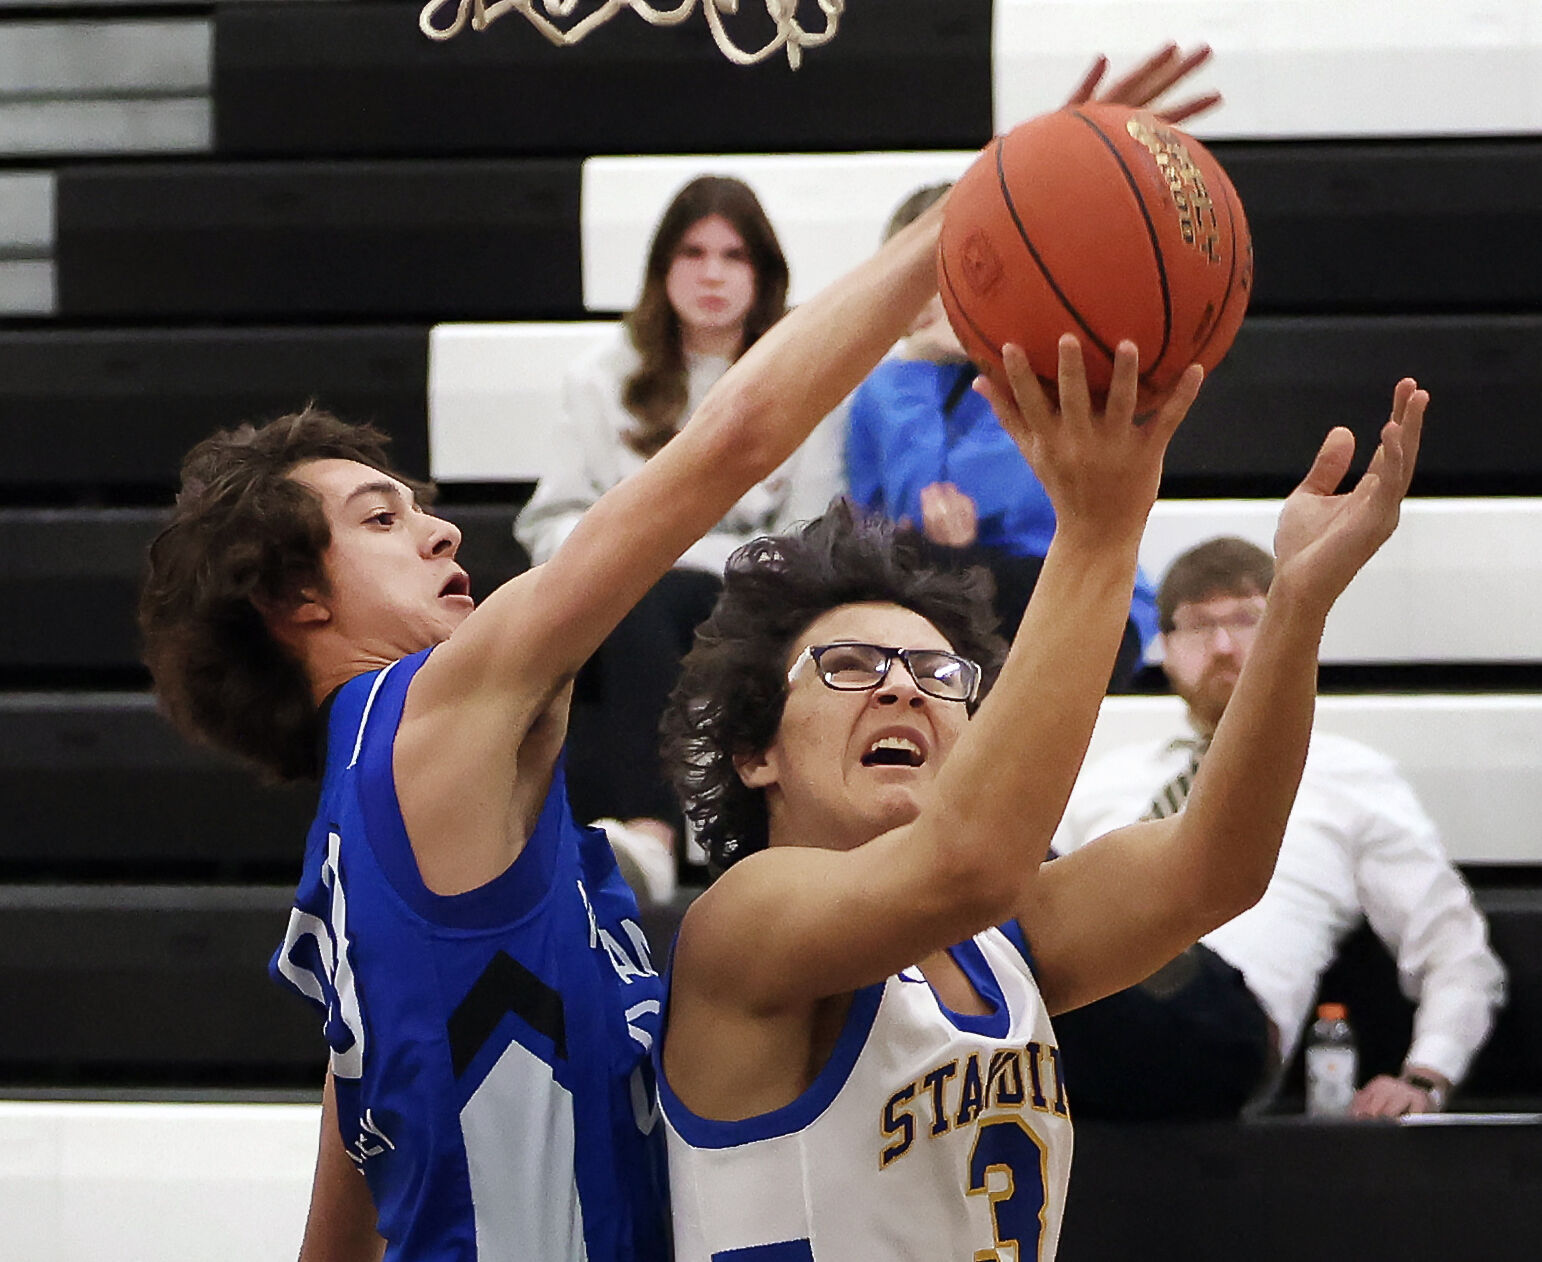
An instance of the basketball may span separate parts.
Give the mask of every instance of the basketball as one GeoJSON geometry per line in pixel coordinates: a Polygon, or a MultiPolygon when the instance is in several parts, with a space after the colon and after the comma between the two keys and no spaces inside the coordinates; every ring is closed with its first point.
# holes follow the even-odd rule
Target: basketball
{"type": "Polygon", "coordinates": [[[1141,400],[1148,405],[1171,391],[1190,362],[1211,371],[1230,349],[1249,302],[1253,269],[1251,238],[1239,197],[1222,167],[1200,143],[1148,111],[1115,105],[1083,103],[1029,120],[994,140],[962,175],[947,202],[938,253],[938,288],[952,326],[975,365],[1005,384],[999,348],[1006,342],[1018,343],[1054,398],[1060,335],[1070,331],[1081,341],[1089,386],[1099,406],[1109,386],[1115,346],[1128,337],[1139,349],[1141,400]]]}

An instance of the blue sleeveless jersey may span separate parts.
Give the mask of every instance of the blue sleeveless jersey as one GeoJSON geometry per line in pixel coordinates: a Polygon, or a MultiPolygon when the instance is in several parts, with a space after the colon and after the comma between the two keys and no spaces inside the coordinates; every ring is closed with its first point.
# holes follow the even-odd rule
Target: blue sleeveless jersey
{"type": "Polygon", "coordinates": [[[458,896],[438,896],[422,884],[393,788],[392,751],[408,685],[428,651],[350,681],[335,694],[327,718],[325,776],[287,935],[270,964],[272,975],[322,1009],[344,1147],[369,1182],[389,1260],[489,1262],[666,1262],[669,1256],[663,1154],[649,1055],[660,1024],[661,990],[629,891],[602,832],[578,827],[569,814],[560,761],[537,826],[517,861],[496,880],[458,896]]]}

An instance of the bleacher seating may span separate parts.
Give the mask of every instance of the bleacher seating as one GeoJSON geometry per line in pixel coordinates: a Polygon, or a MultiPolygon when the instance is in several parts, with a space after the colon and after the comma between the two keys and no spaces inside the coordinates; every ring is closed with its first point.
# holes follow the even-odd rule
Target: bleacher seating
{"type": "MultiPolygon", "coordinates": [[[[144,546],[163,518],[185,449],[212,429],[317,403],[386,428],[406,471],[438,478],[479,595],[528,564],[508,527],[548,457],[563,367],[632,302],[656,212],[681,182],[704,169],[742,174],[760,191],[791,258],[794,299],[803,299],[874,245],[887,212],[910,186],[955,175],[990,134],[1054,104],[1099,48],[1124,64],[1167,37],[1211,40],[1225,109],[1195,124],[1226,165],[1247,205],[1259,261],[1255,309],[1173,446],[1141,559],[1153,573],[1188,542],[1225,529],[1267,542],[1274,513],[1330,424],[1348,424],[1367,446],[1399,375],[1414,373],[1435,395],[1425,449],[1402,530],[1336,610],[1324,651],[1322,722],[1398,756],[1473,883],[1512,974],[1513,997],[1462,1106],[1542,1109],[1542,657],[1536,646],[1542,611],[1542,317],[1533,258],[1542,197],[1542,35],[1529,0],[1470,7],[1429,0],[1127,3],[1123,0],[850,0],[839,36],[802,65],[728,66],[699,19],[656,30],[623,13],[575,49],[554,49],[515,17],[440,45],[422,38],[409,0],[0,0],[0,540],[0,992],[13,1001],[0,1030],[0,1095],[202,1099],[216,1104],[0,1104],[0,1254],[41,1260],[202,1259],[216,1234],[230,1262],[293,1254],[309,1176],[322,1057],[311,1014],[267,983],[309,810],[310,789],[275,790],[169,732],[147,693],[131,615],[144,546]],[[148,1188],[133,1158],[150,1147],[167,1158],[161,1187],[148,1188]],[[228,1106],[240,1096],[306,1104],[228,1106]]],[[[1538,1193],[1534,1129],[1496,1125],[1332,1131],[1282,1118],[1256,1127],[1086,1131],[1061,1257],[1129,1257],[1136,1224],[1145,1258],[1298,1258],[1330,1224],[1350,1257],[1530,1257],[1524,1214],[1538,1193]]],[[[1369,1061],[1393,1055],[1406,1012],[1375,944],[1356,937],[1328,982],[1352,998],[1369,1061]]],[[[1136,736],[1171,710],[1170,698],[1137,695],[1108,703],[1094,745],[1136,736]]],[[[649,916],[661,946],[684,902],[649,916]]]]}

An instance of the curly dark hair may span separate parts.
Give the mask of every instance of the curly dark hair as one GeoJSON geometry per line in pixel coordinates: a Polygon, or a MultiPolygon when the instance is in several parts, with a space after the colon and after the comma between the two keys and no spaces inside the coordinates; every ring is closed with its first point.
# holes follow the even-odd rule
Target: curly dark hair
{"type": "Polygon", "coordinates": [[[739,179],[705,174],[689,182],[677,193],[661,217],[650,246],[640,298],[624,322],[641,362],[624,383],[622,402],[639,423],[624,439],[638,454],[650,459],[673,437],[685,419],[682,414],[687,400],[687,374],[680,321],[667,295],[666,280],[684,235],[697,223],[716,214],[729,222],[744,241],[756,279],[755,296],[746,318],[740,354],[785,314],[790,270],[774,230],[753,190],[739,179]]]}
{"type": "Polygon", "coordinates": [[[840,500],[819,518],[786,535],[757,539],[736,550],[727,563],[724,588],[710,617],[701,624],[663,717],[663,759],[685,811],[717,872],[768,844],[768,824],[763,791],[746,787],[735,770],[734,758],[764,751],[776,737],[786,698],[787,658],[803,630],[829,610],[853,603],[886,602],[906,607],[930,621],[958,652],[982,667],[981,697],[996,679],[1006,650],[992,605],[992,580],[985,569],[941,569],[925,561],[918,534],[840,500]]]}
{"type": "Polygon", "coordinates": [[[242,756],[279,781],[317,776],[317,710],[304,668],[272,635],[260,608],[282,608],[306,588],[326,589],[321,559],[330,542],[330,530],[319,496],[288,474],[302,462],[330,458],[354,460],[403,480],[427,503],[431,488],[391,471],[385,452],[389,437],[370,426],[347,423],[310,405],[301,412],[215,434],[196,445],[182,463],[180,491],[170,519],[152,543],[138,611],[144,655],[161,708],[184,735],[242,756]]]}

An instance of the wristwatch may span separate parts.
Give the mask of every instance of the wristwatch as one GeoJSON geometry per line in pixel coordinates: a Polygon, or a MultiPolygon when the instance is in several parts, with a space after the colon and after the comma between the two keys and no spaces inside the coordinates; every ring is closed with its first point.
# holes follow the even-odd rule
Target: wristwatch
{"type": "Polygon", "coordinates": [[[1423,1091],[1429,1096],[1433,1111],[1443,1111],[1445,1106],[1446,1090],[1440,1084],[1428,1077],[1414,1072],[1404,1072],[1401,1077],[1403,1081],[1423,1091]]]}

